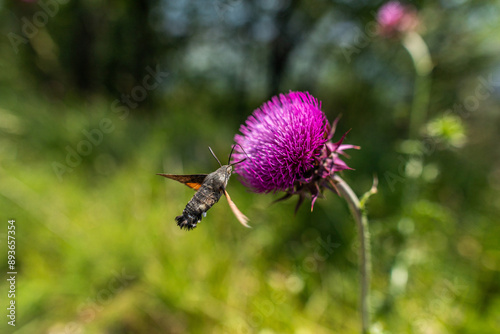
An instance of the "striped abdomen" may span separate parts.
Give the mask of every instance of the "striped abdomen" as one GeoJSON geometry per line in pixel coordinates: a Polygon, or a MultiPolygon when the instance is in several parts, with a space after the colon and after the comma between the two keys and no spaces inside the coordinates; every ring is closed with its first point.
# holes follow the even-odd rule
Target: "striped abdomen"
{"type": "Polygon", "coordinates": [[[218,202],[222,194],[221,188],[215,189],[209,184],[204,183],[188,203],[183,211],[182,215],[176,217],[177,225],[188,230],[192,229],[196,227],[197,223],[201,221],[203,214],[207,212],[214,204],[218,202]]]}

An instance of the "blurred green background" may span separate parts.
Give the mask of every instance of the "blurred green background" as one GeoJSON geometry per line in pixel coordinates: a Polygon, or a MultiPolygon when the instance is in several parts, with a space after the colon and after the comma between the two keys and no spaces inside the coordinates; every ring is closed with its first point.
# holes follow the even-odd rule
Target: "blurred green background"
{"type": "Polygon", "coordinates": [[[2,278],[7,276],[7,220],[16,219],[16,327],[7,326],[7,280],[1,279],[2,333],[359,333],[357,229],[344,200],[331,192],[318,201],[312,214],[307,203],[294,215],[295,199],[270,205],[279,195],[259,195],[248,192],[234,175],[227,187],[233,200],[250,219],[251,229],[245,229],[236,221],[224,199],[211,209],[199,227],[189,232],[179,230],[174,220],[194,193],[189,188],[154,173],[208,173],[219,167],[207,148],[210,144],[222,162],[227,160],[235,132],[255,108],[277,93],[292,90],[308,91],[322,101],[322,107],[330,121],[342,113],[336,137],[352,128],[345,142],[362,146],[346,162],[356,170],[343,172],[343,177],[360,196],[370,188],[374,174],[380,179],[378,194],[371,198],[368,207],[372,237],[373,271],[372,293],[373,333],[496,333],[500,327],[500,130],[500,4],[496,1],[414,1],[421,21],[419,31],[429,47],[434,67],[431,74],[430,99],[425,119],[413,141],[408,141],[410,110],[418,92],[414,92],[415,72],[411,59],[399,40],[377,37],[372,30],[381,1],[217,0],[86,1],[76,0],[0,1],[0,230],[2,278]]]}

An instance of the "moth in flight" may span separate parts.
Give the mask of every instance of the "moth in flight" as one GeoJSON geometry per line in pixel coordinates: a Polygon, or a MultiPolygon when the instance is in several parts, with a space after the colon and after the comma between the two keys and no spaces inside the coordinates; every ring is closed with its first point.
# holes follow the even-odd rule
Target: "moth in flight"
{"type": "Polygon", "coordinates": [[[194,229],[213,205],[218,202],[223,193],[226,197],[230,207],[236,217],[241,224],[246,227],[251,227],[247,224],[248,219],[236,206],[230,197],[226,189],[227,184],[232,173],[234,165],[245,160],[245,159],[232,164],[229,164],[234,147],[233,145],[227,165],[222,165],[210,147],[208,148],[221,167],[209,174],[178,175],[170,174],[165,174],[159,173],[158,175],[183,183],[197,192],[187,204],[181,215],[177,216],[175,219],[179,227],[189,230],[194,229]]]}

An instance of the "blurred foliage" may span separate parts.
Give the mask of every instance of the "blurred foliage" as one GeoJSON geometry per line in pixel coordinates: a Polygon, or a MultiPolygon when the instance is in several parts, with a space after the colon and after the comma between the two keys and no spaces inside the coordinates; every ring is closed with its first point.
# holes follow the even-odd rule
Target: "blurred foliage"
{"type": "MultiPolygon", "coordinates": [[[[294,200],[271,205],[278,195],[258,195],[247,192],[234,175],[227,188],[237,205],[251,220],[252,230],[241,228],[222,199],[193,232],[180,231],[173,221],[194,193],[180,184],[158,177],[154,173],[207,173],[218,167],[207,148],[209,144],[224,162],[236,131],[249,114],[274,93],[305,89],[320,99],[330,121],[342,113],[338,134],[352,129],[345,142],[362,146],[348,161],[355,170],[342,175],[360,195],[370,188],[374,174],[380,179],[379,192],[368,203],[373,249],[373,333],[492,333],[500,329],[500,197],[499,112],[500,88],[500,4],[495,1],[417,1],[423,37],[429,47],[434,64],[428,116],[417,140],[408,140],[408,125],[415,75],[411,59],[397,40],[382,40],[371,31],[381,1],[245,1],[241,0],[125,1],[1,0],[0,6],[0,140],[0,198],[2,254],[6,254],[6,220],[17,219],[17,326],[13,328],[1,321],[0,332],[45,333],[359,333],[357,232],[344,201],[331,192],[310,213],[306,205],[294,216],[294,200]],[[163,71],[154,89],[151,71],[163,71]]],[[[2,301],[8,300],[6,280],[0,286],[2,301]]],[[[6,262],[0,262],[3,274],[8,271],[6,262]]]]}

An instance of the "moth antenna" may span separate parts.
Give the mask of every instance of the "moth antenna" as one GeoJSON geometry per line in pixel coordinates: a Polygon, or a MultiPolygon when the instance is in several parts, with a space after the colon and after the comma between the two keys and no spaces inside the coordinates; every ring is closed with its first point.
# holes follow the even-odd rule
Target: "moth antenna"
{"type": "Polygon", "coordinates": [[[230,154],[228,158],[228,162],[227,165],[230,165],[230,160],[235,147],[235,145],[232,145],[232,150],[231,148],[230,154]]]}
{"type": "Polygon", "coordinates": [[[222,168],[222,165],[217,157],[213,151],[210,146],[208,147],[211,153],[217,161],[222,168]]]}
{"type": "MultiPolygon", "coordinates": [[[[243,159],[232,164],[230,165],[233,166],[240,163],[244,161],[248,158],[250,157],[248,155],[240,144],[235,144],[232,149],[231,152],[229,159],[230,162],[231,155],[233,151],[235,146],[238,145],[245,154],[248,157],[244,159],[243,159]]],[[[228,163],[229,165],[229,162],[228,163]]]]}
{"type": "Polygon", "coordinates": [[[230,165],[233,166],[237,164],[241,163],[247,160],[247,158],[245,158],[232,164],[230,165]]]}

